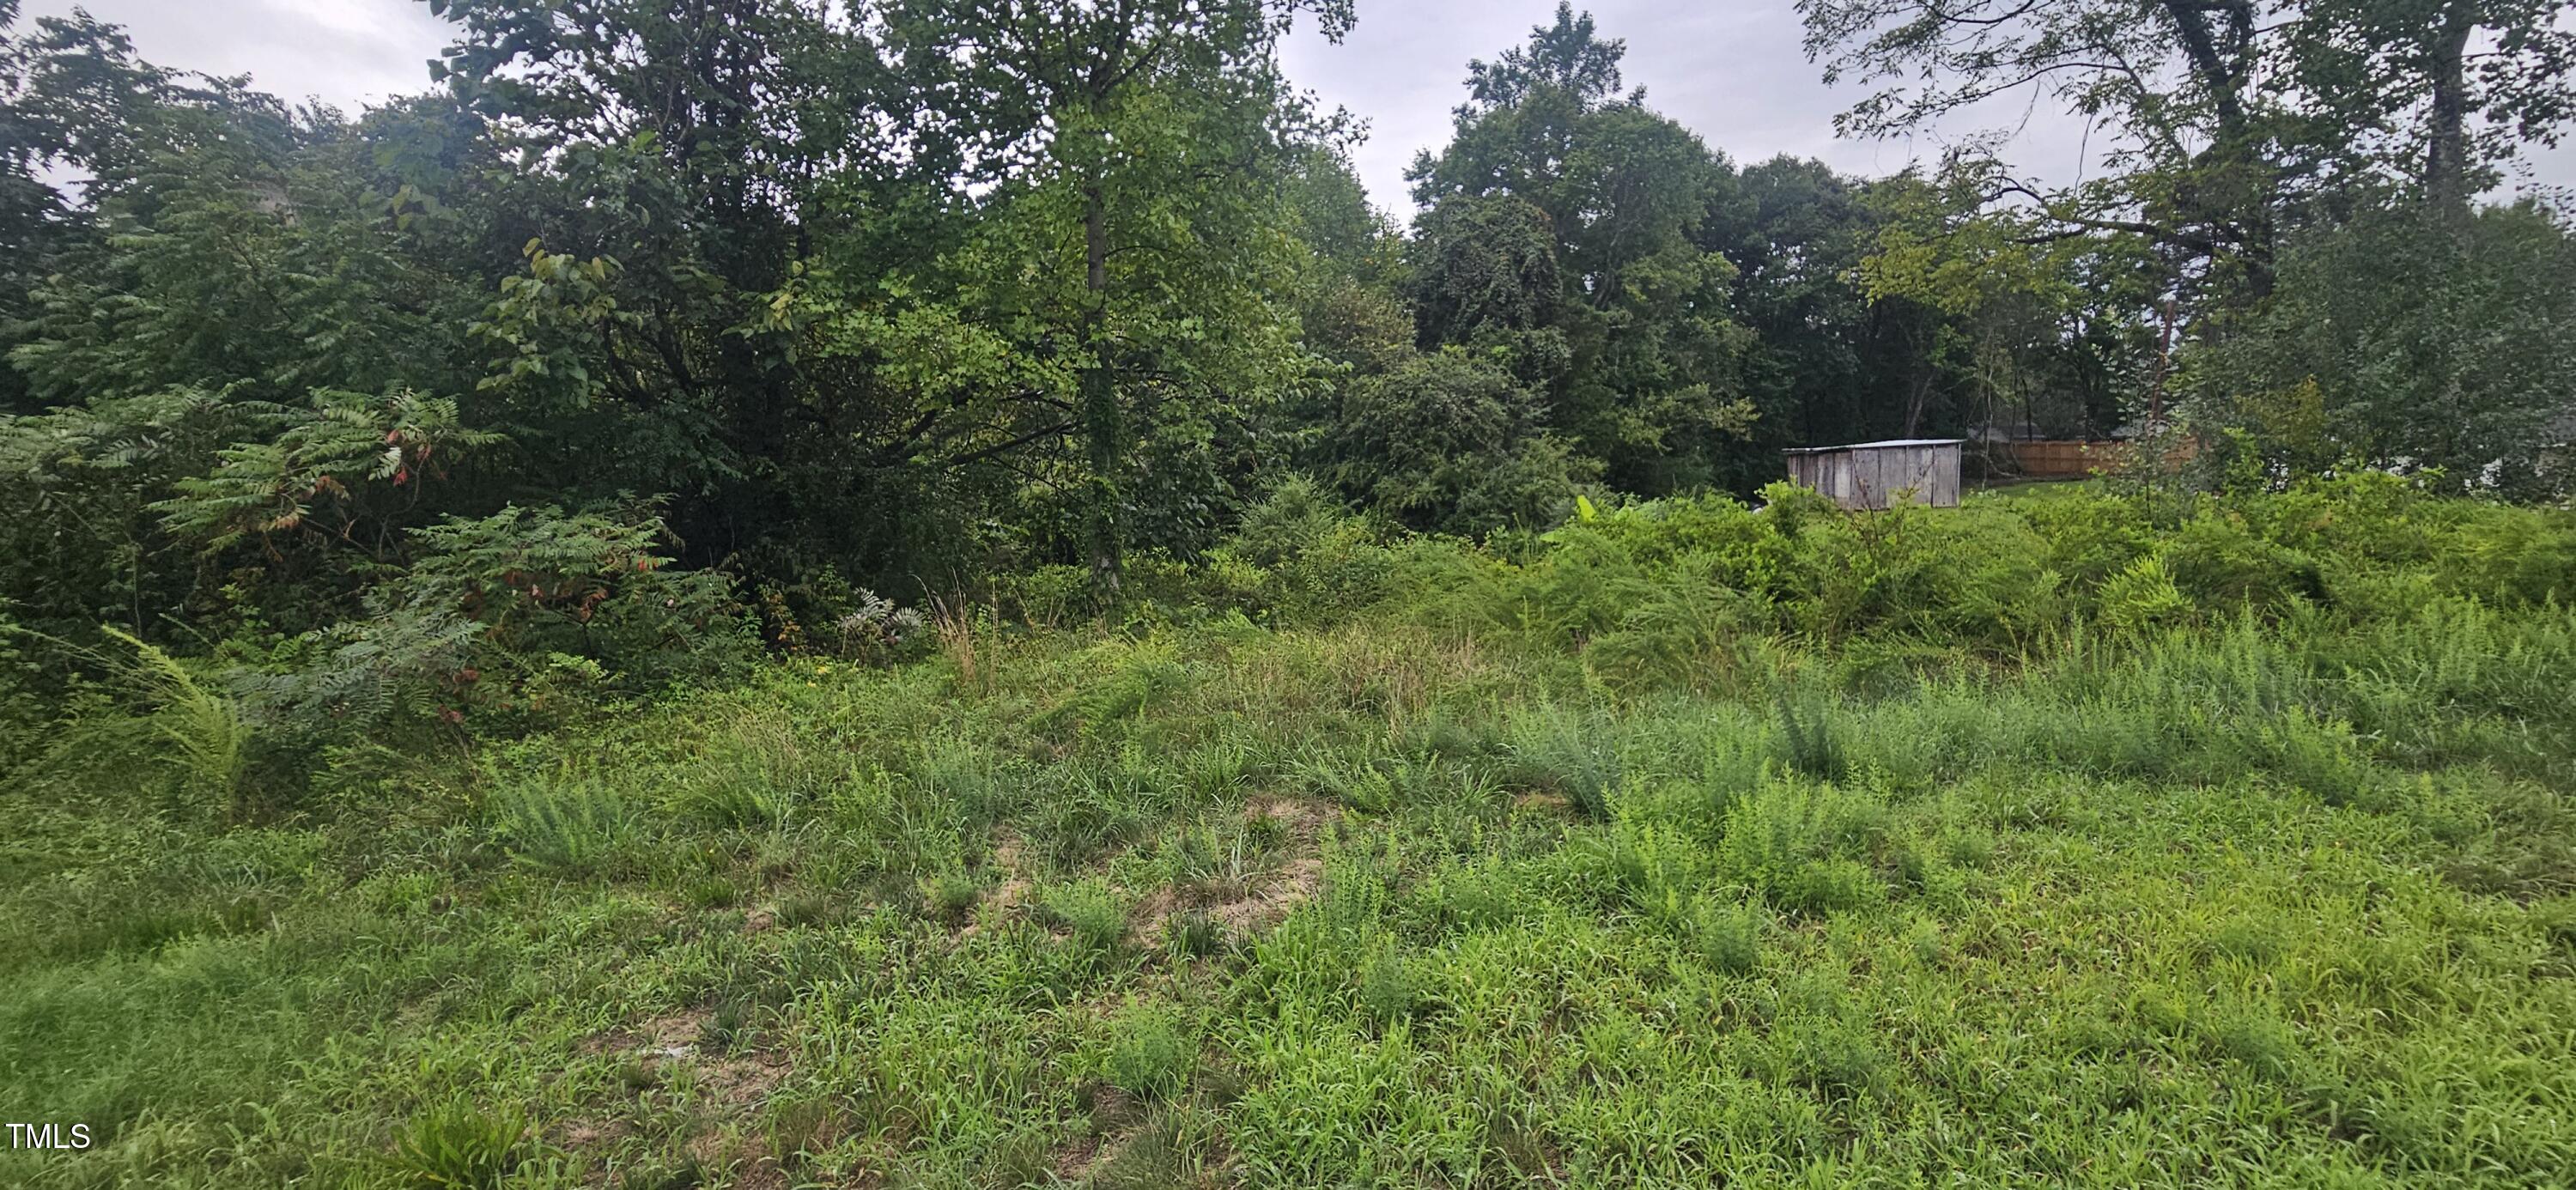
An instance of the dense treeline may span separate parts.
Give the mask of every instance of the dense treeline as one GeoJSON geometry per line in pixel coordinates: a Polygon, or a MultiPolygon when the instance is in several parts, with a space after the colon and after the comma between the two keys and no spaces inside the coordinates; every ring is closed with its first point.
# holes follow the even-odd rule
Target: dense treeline
{"type": "Polygon", "coordinates": [[[1354,122],[1295,91],[1277,52],[1300,20],[1346,29],[1352,0],[431,0],[458,30],[425,93],[351,118],[150,65],[87,17],[24,21],[0,0],[0,940],[0,1099],[15,1110],[0,1185],[497,1187],[2560,1184],[2575,1155],[2576,1028],[2576,514],[2569,505],[2576,259],[2558,207],[2486,204],[2518,153],[2566,124],[2569,0],[1801,0],[1816,56],[1867,91],[1848,127],[1896,133],[2003,94],[2087,115],[2107,153],[2079,186],[2047,187],[1975,147],[1892,179],[1730,158],[1628,86],[1620,44],[1570,8],[1468,74],[1452,136],[1413,165],[1408,220],[1375,211],[1346,160],[1354,122]],[[1957,508],[1854,511],[1777,480],[1779,447],[1900,435],[2119,432],[2179,467],[1969,493],[1957,508]]]}
{"type": "Polygon", "coordinates": [[[60,693],[59,650],[104,646],[100,625],[175,654],[216,653],[268,714],[349,723],[507,715],[567,671],[652,684],[715,670],[760,647],[854,649],[909,630],[880,598],[992,597],[1000,578],[1075,586],[1085,609],[1112,608],[1133,568],[1201,558],[1292,475],[1397,527],[1479,536],[1547,528],[1588,499],[1755,490],[1784,445],[1987,429],[2075,436],[2182,427],[2284,473],[2358,465],[2441,469],[2443,484],[2532,497],[2565,482],[2546,450],[2576,376],[2576,254],[2546,206],[2478,207],[2501,165],[2566,122],[2570,46],[2549,3],[2154,5],[2137,21],[2096,0],[1985,8],[1868,2],[1808,5],[1812,47],[1837,73],[1934,81],[1872,97],[1847,118],[1858,131],[1895,131],[2029,79],[2103,121],[2116,143],[2106,177],[2050,192],[1966,153],[1928,173],[1865,181],[1792,158],[1740,166],[1625,85],[1621,44],[1569,9],[1469,75],[1451,142],[1415,162],[1409,227],[1373,209],[1342,156],[1353,130],[1282,77],[1276,50],[1296,20],[1347,29],[1348,0],[1130,0],[1119,5],[431,0],[458,28],[425,93],[351,117],[143,63],[117,30],[83,16],[23,21],[0,0],[0,500],[0,612],[29,644],[20,689],[60,693]]]}

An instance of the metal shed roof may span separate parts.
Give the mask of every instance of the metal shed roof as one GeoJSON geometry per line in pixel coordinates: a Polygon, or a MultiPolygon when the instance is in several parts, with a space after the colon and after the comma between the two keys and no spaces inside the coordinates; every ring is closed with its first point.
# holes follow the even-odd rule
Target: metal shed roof
{"type": "Polygon", "coordinates": [[[1961,444],[1966,440],[1955,438],[1935,439],[1902,439],[1830,446],[1786,449],[1783,454],[1814,454],[1868,449],[1918,447],[1961,444]]]}

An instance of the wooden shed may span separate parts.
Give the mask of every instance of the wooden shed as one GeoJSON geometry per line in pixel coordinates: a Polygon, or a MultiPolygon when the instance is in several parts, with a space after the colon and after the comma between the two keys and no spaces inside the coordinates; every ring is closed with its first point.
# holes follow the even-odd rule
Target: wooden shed
{"type": "Polygon", "coordinates": [[[1961,439],[1906,439],[1827,447],[1796,449],[1785,451],[1789,480],[1828,495],[1842,507],[1849,509],[1885,509],[1906,500],[1935,507],[1957,507],[1961,496],[1961,439]]]}

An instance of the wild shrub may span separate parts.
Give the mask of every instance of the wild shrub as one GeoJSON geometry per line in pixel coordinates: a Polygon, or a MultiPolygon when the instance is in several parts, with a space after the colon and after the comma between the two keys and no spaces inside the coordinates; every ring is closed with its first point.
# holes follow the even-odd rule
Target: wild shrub
{"type": "Polygon", "coordinates": [[[2194,613],[2194,603],[2180,588],[2164,558],[2153,553],[2137,557],[2104,580],[2098,594],[2098,615],[2102,623],[2121,633],[2144,633],[2182,624],[2194,613]]]}
{"type": "Polygon", "coordinates": [[[1923,614],[1937,594],[1939,561],[1932,556],[1922,510],[1908,506],[1879,515],[1818,521],[1799,534],[1800,555],[1805,564],[1802,598],[1792,606],[1806,632],[1828,641],[1840,640],[1886,625],[1910,621],[1923,614]]]}
{"type": "Polygon", "coordinates": [[[101,629],[111,640],[135,650],[133,660],[120,666],[122,680],[139,692],[147,707],[143,721],[156,739],[166,747],[189,791],[215,801],[228,821],[244,815],[249,791],[243,782],[250,753],[252,728],[238,701],[202,679],[163,650],[114,628],[101,629]]]}
{"type": "MultiPolygon", "coordinates": [[[[464,722],[464,707],[478,702],[495,709],[503,719],[527,722],[543,718],[530,713],[544,696],[533,688],[543,671],[516,685],[516,700],[507,693],[515,685],[504,678],[482,688],[478,659],[488,663],[490,655],[479,647],[484,628],[466,616],[450,609],[379,607],[379,614],[333,625],[296,639],[274,653],[269,664],[241,669],[236,678],[256,715],[274,731],[318,743],[365,734],[419,740],[455,735],[451,728],[464,722]]],[[[530,666],[543,665],[542,659],[521,659],[530,666]]]]}
{"type": "Polygon", "coordinates": [[[763,774],[713,766],[707,766],[683,777],[664,799],[664,807],[676,816],[707,825],[738,828],[762,827],[781,821],[791,812],[792,799],[772,785],[763,774]]]}
{"type": "Polygon", "coordinates": [[[2088,591],[2102,586],[2150,553],[2157,537],[2143,501],[2133,496],[2110,493],[2078,493],[2022,503],[2015,512],[2046,545],[2044,567],[2061,576],[2077,591],[2088,591]]]}
{"type": "Polygon", "coordinates": [[[571,512],[549,507],[511,508],[482,519],[453,518],[417,531],[419,555],[409,570],[384,586],[383,607],[461,612],[485,628],[481,643],[496,670],[555,653],[596,659],[622,680],[642,688],[730,672],[750,658],[749,638],[725,578],[714,571],[676,571],[660,551],[670,536],[659,517],[640,507],[608,507],[571,512]]]}
{"type": "Polygon", "coordinates": [[[2256,725],[2249,742],[2255,763],[2331,805],[2385,808],[2387,793],[2369,762],[2360,754],[2360,744],[2347,723],[2318,717],[2303,707],[2291,707],[2287,713],[2256,725]]]}
{"type": "Polygon", "coordinates": [[[1632,595],[1650,586],[1652,575],[1631,556],[1619,538],[1603,531],[1596,523],[1574,523],[1545,536],[1545,551],[1521,566],[1473,560],[1457,564],[1447,577],[1446,593],[1439,605],[1439,619],[1464,622],[1496,633],[1558,647],[1579,646],[1612,629],[1629,613],[1632,595]]]}
{"type": "Polygon", "coordinates": [[[1086,731],[1098,731],[1141,712],[1189,685],[1190,672],[1169,642],[1157,639],[1128,643],[1109,652],[1107,671],[1062,705],[1086,731]]]}
{"type": "Polygon", "coordinates": [[[2204,612],[2226,615],[2249,612],[2269,618],[2285,614],[2296,601],[2323,601],[2327,595],[2321,571],[2313,557],[2258,536],[2240,518],[2211,507],[2184,524],[2171,538],[2164,559],[2175,583],[2204,612]]]}
{"type": "Polygon", "coordinates": [[[1337,751],[1312,749],[1290,764],[1290,769],[1307,787],[1366,814],[1387,814],[1409,807],[1429,804],[1438,798],[1444,775],[1437,761],[1401,756],[1377,756],[1359,760],[1337,751]]]}
{"type": "Polygon", "coordinates": [[[2018,514],[1984,505],[1971,505],[1930,522],[1932,563],[1926,570],[1929,588],[1920,611],[1903,625],[1935,641],[1952,641],[1999,651],[2019,651],[2066,616],[2073,606],[2063,591],[2065,576],[2048,567],[2048,546],[2018,514]]]}
{"type": "Polygon", "coordinates": [[[1825,781],[1839,780],[1850,771],[1833,707],[1825,695],[1784,685],[1774,694],[1780,731],[1776,737],[1776,751],[1785,767],[1825,781]]]}
{"type": "Polygon", "coordinates": [[[1423,716],[1406,722],[1398,729],[1396,742],[1406,753],[1430,760],[1458,762],[1488,758],[1502,752],[1507,747],[1487,720],[1459,716],[1447,707],[1435,705],[1423,716]]]}
{"type": "Polygon", "coordinates": [[[1693,953],[1714,972],[1723,975],[1743,975],[1754,971],[1760,965],[1762,920],[1752,907],[1711,898],[1700,901],[1691,920],[1688,941],[1693,953]]]}
{"type": "Polygon", "coordinates": [[[2448,544],[2439,573],[2445,588],[2503,607],[2542,608],[2576,606],[2576,516],[2563,510],[2481,508],[2478,515],[2462,518],[2451,527],[2455,538],[2448,544]]]}
{"type": "Polygon", "coordinates": [[[1418,962],[1394,945],[1388,944],[1377,949],[1359,965],[1356,992],[1358,1007],[1364,1019],[1382,1029],[1421,1014],[1430,1007],[1430,989],[1418,962]]]}
{"type": "Polygon", "coordinates": [[[1802,1021],[1787,1030],[1793,1079],[1821,1093],[1857,1094],[1883,1089],[1889,1082],[1891,1059],[1871,1031],[1841,1020],[1802,1021]]]}
{"type": "Polygon", "coordinates": [[[919,655],[931,642],[928,618],[918,608],[906,607],[842,577],[837,567],[827,564],[792,583],[764,582],[756,591],[763,635],[780,653],[818,654],[853,662],[887,662],[919,655]]]}
{"type": "Polygon", "coordinates": [[[1519,917],[1526,906],[1527,894],[1496,864],[1484,863],[1440,870],[1428,878],[1419,893],[1445,928],[1457,930],[1489,929],[1507,925],[1519,917]]]}
{"type": "Polygon", "coordinates": [[[1830,497],[1812,488],[1782,480],[1776,480],[1759,489],[1757,506],[1782,537],[1794,540],[1803,539],[1809,531],[1819,526],[1831,525],[1849,518],[1849,514],[1838,507],[1830,497]]]}
{"type": "Polygon", "coordinates": [[[1707,691],[1737,691],[1753,681],[1755,668],[1762,661],[1761,638],[1773,628],[1774,612],[1764,597],[1722,587],[1718,575],[1720,559],[1695,553],[1677,561],[1671,569],[1650,580],[1636,580],[1628,590],[1630,605],[1612,628],[1594,639],[1585,654],[1586,665],[1601,683],[1619,693],[1633,694],[1664,686],[1683,685],[1707,691]]]}
{"type": "Polygon", "coordinates": [[[1686,930],[1692,925],[1696,897],[1706,868],[1703,845],[1677,826],[1639,821],[1641,814],[1614,822],[1606,831],[1580,837],[1571,848],[1601,883],[1607,904],[1628,908],[1661,925],[1686,930]]]}
{"type": "Polygon", "coordinates": [[[254,809],[255,767],[265,745],[255,713],[220,678],[118,628],[100,627],[106,646],[93,648],[19,629],[0,620],[0,648],[25,642],[98,676],[82,682],[54,709],[30,712],[28,721],[8,725],[22,732],[27,776],[65,779],[114,772],[160,792],[168,806],[187,816],[206,814],[228,824],[246,820],[254,809]]]}
{"type": "Polygon", "coordinates": [[[1354,514],[1339,499],[1303,475],[1290,474],[1246,508],[1236,531],[1208,558],[1201,570],[1199,596],[1225,599],[1269,619],[1292,623],[1317,621],[1356,612],[1381,602],[1397,590],[1398,558],[1388,543],[1389,531],[1372,519],[1354,514]]]}
{"type": "Polygon", "coordinates": [[[215,551],[256,534],[277,549],[276,537],[301,538],[327,547],[392,536],[405,514],[418,506],[422,489],[475,449],[503,442],[504,435],[463,425],[456,400],[397,389],[383,396],[317,387],[303,407],[275,406],[266,409],[275,436],[239,442],[218,452],[216,465],[208,474],[177,479],[172,496],[154,505],[171,533],[215,551]]]}
{"type": "MultiPolygon", "coordinates": [[[[1812,492],[1794,488],[1775,495],[1791,504],[1757,510],[1725,495],[1645,501],[1624,506],[1591,522],[1594,530],[1615,543],[1628,556],[1654,571],[1693,570],[1721,588],[1755,594],[1776,594],[1785,589],[1789,570],[1796,565],[1794,522],[1811,503],[1812,492]]],[[[1835,515],[1829,507],[1818,516],[1835,515]]]]}

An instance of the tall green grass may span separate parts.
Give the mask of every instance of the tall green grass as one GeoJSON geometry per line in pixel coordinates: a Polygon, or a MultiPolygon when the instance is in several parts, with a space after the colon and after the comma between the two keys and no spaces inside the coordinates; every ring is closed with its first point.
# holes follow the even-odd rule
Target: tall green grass
{"type": "MultiPolygon", "coordinates": [[[[1290,542],[1227,563],[1242,616],[1176,606],[1120,623],[985,634],[971,653],[879,669],[778,664],[742,684],[584,716],[578,728],[385,771],[355,763],[281,803],[238,768],[259,812],[236,821],[111,773],[196,774],[194,754],[59,768],[1,794],[0,1100],[27,1117],[89,1123],[92,1152],[0,1152],[0,1183],[35,1186],[1518,1185],[2551,1185],[2576,1166],[2576,710],[2576,628],[2551,568],[2563,516],[2370,491],[2220,497],[2176,516],[2099,493],[1864,524],[1791,496],[1765,511],[1712,500],[1612,511],[1521,557],[1379,536],[1311,508],[1290,542]]],[[[131,740],[187,694],[157,686],[127,705],[131,740]]]]}

